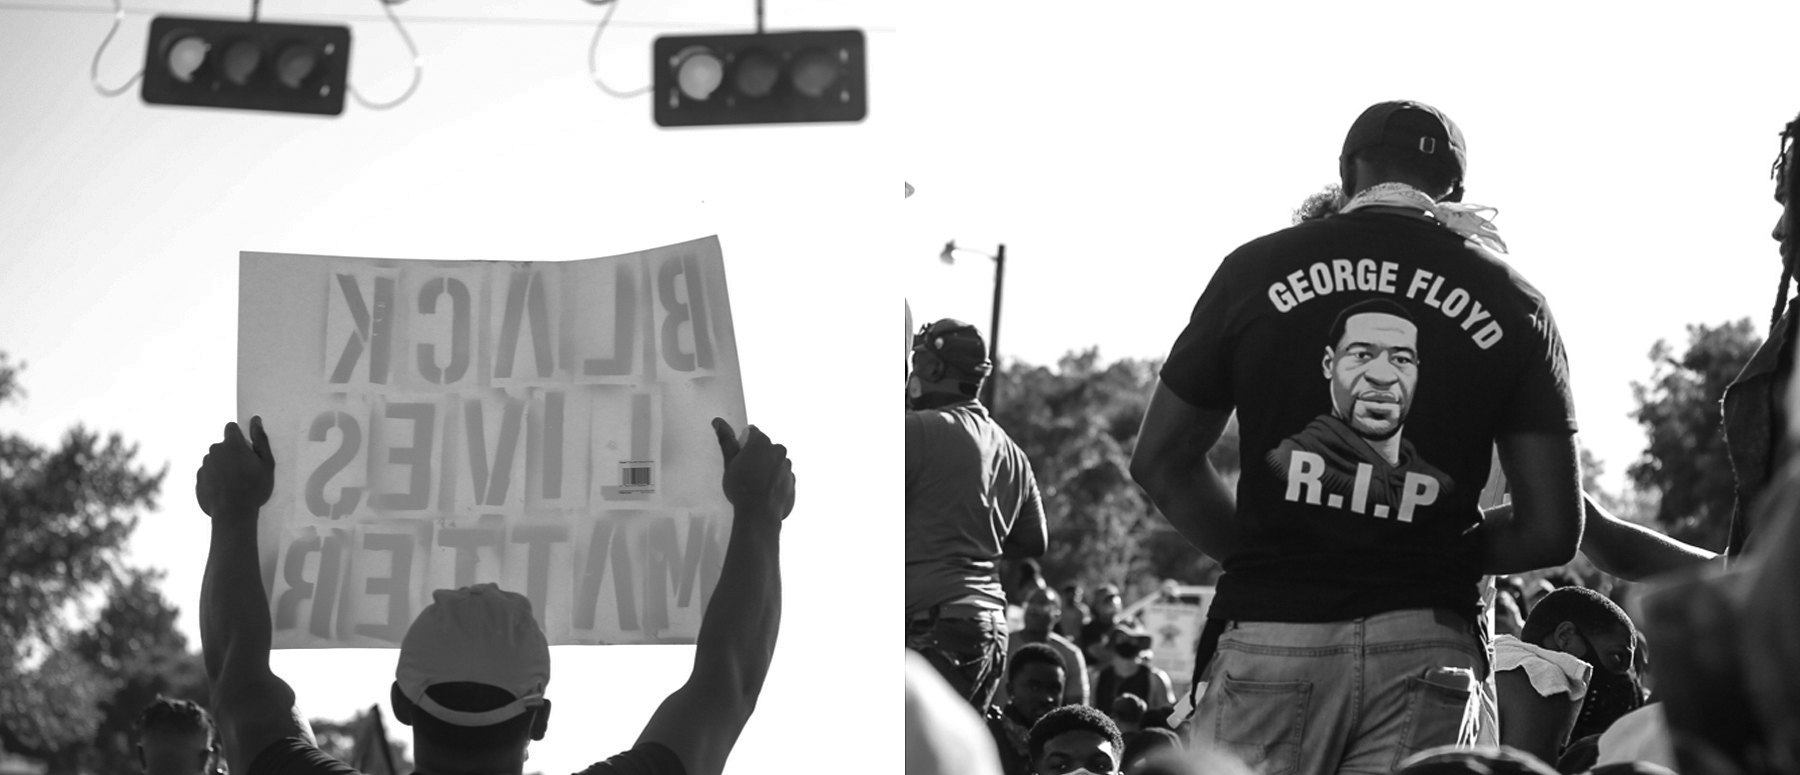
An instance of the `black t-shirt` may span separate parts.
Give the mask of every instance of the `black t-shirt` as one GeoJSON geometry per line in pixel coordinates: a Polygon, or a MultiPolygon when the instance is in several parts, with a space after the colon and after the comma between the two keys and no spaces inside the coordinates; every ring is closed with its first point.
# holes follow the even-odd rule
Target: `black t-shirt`
{"type": "MultiPolygon", "coordinates": [[[[298,737],[289,737],[270,744],[253,761],[248,775],[362,775],[359,771],[321,751],[315,746],[298,737]]],[[[579,775],[687,775],[684,766],[671,750],[657,743],[640,743],[635,747],[589,767],[579,775]]]]}
{"type": "Polygon", "coordinates": [[[1575,432],[1566,356],[1545,300],[1529,283],[1491,253],[1432,221],[1394,213],[1360,211],[1307,222],[1248,243],[1227,257],[1206,288],[1162,369],[1162,383],[1190,405],[1238,414],[1242,466],[1237,505],[1245,546],[1226,563],[1209,616],[1229,620],[1308,622],[1338,621],[1403,608],[1446,607],[1471,615],[1478,603],[1478,549],[1471,533],[1481,519],[1477,499],[1488,476],[1495,439],[1514,432],[1575,432]]]}

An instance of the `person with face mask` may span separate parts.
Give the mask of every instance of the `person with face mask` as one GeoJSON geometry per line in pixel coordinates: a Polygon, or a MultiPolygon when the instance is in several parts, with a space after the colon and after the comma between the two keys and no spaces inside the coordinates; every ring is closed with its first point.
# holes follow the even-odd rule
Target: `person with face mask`
{"type": "Polygon", "coordinates": [[[985,343],[976,327],[948,317],[923,327],[913,340],[912,371],[908,378],[906,433],[906,603],[908,648],[924,656],[977,710],[986,711],[1004,674],[1007,649],[1006,602],[996,561],[1041,556],[1047,547],[1047,526],[1036,482],[1027,457],[977,400],[982,382],[993,369],[985,343]]]}
{"type": "Polygon", "coordinates": [[[1150,635],[1125,627],[1118,627],[1106,639],[1109,662],[1096,678],[1093,691],[1094,707],[1111,709],[1118,698],[1128,694],[1143,698],[1148,710],[1171,707],[1173,703],[1172,681],[1166,672],[1149,663],[1146,657],[1151,641],[1150,635]]]}
{"type": "Polygon", "coordinates": [[[1547,595],[1531,610],[1519,639],[1500,635],[1494,645],[1501,744],[1523,750],[1547,762],[1556,761],[1569,741],[1600,732],[1620,716],[1642,703],[1631,674],[1636,644],[1636,628],[1623,610],[1599,593],[1583,587],[1569,585],[1547,595]],[[1580,721],[1581,733],[1572,735],[1580,721]]]}

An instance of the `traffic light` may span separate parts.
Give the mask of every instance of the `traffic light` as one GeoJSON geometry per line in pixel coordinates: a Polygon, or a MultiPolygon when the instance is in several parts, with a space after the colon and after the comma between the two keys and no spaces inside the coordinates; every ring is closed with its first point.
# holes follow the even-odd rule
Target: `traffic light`
{"type": "Polygon", "coordinates": [[[860,29],[739,34],[657,37],[653,49],[654,120],[662,127],[811,122],[854,122],[864,119],[867,109],[865,38],[860,29]]]}
{"type": "Polygon", "coordinates": [[[230,20],[158,16],[151,22],[141,96],[145,103],[335,115],[343,112],[350,53],[350,29],[345,26],[250,22],[230,20]]]}

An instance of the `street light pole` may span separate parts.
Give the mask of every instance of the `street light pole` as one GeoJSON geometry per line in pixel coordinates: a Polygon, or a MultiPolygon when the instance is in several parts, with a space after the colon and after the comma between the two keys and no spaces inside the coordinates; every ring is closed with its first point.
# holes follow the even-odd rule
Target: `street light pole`
{"type": "MultiPolygon", "coordinates": [[[[996,407],[996,386],[1000,378],[1000,362],[998,345],[1005,260],[1005,244],[1000,244],[995,254],[988,254],[981,251],[971,251],[994,260],[995,268],[991,322],[988,337],[992,370],[981,388],[980,399],[991,413],[996,407]]],[[[947,242],[939,257],[945,264],[953,264],[955,251],[968,249],[958,247],[953,240],[947,242]]]]}
{"type": "Polygon", "coordinates": [[[1001,377],[1001,367],[998,347],[1001,317],[1001,309],[1005,256],[1005,245],[1002,243],[993,257],[995,261],[995,270],[991,322],[989,339],[990,349],[990,359],[993,365],[992,371],[982,387],[982,401],[992,413],[996,408],[996,397],[997,385],[1001,377]]]}

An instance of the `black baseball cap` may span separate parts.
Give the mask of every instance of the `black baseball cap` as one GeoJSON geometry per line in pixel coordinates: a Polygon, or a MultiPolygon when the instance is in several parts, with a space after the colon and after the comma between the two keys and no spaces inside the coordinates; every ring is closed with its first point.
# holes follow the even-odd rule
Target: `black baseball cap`
{"type": "Polygon", "coordinates": [[[945,318],[926,325],[914,336],[912,350],[929,352],[942,362],[950,372],[960,377],[979,380],[989,375],[993,365],[989,357],[985,341],[978,330],[972,325],[953,318],[945,318]]]}
{"type": "Polygon", "coordinates": [[[1378,147],[1415,152],[1435,157],[1450,165],[1456,178],[1464,178],[1466,169],[1466,146],[1459,128],[1442,111],[1423,103],[1412,101],[1390,101],[1376,104],[1365,110],[1353,123],[1347,135],[1341,156],[1342,161],[1347,161],[1360,151],[1378,147]]]}

